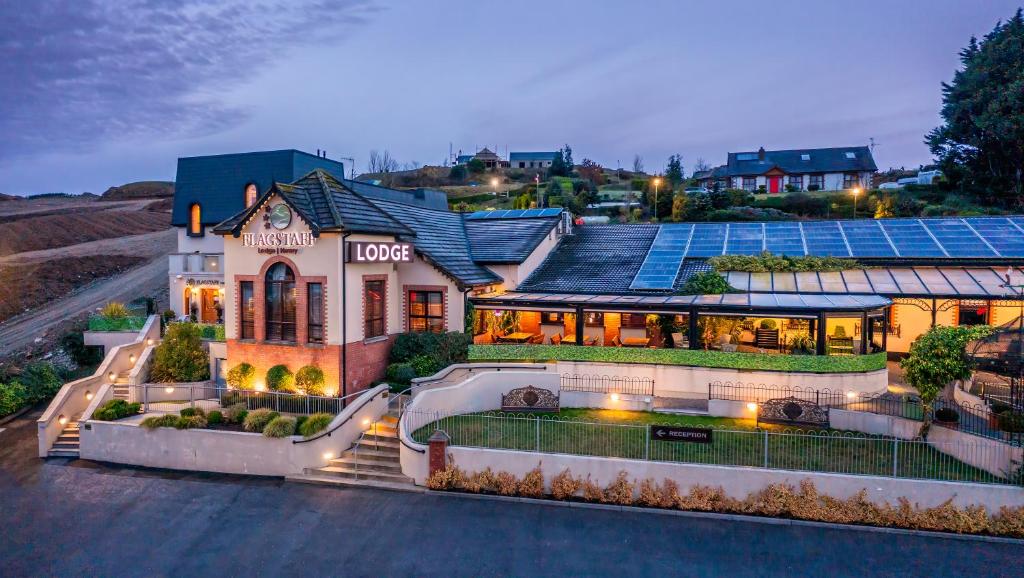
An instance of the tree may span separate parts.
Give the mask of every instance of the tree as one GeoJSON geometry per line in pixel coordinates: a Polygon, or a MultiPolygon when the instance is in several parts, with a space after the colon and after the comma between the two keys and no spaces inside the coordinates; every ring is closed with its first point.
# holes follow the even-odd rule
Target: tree
{"type": "Polygon", "coordinates": [[[574,168],[574,164],[572,156],[572,149],[567,143],[562,150],[562,155],[565,166],[565,174],[561,176],[570,176],[574,168]]]}
{"type": "Polygon", "coordinates": [[[553,178],[549,181],[544,197],[545,200],[544,205],[546,206],[550,206],[550,197],[561,196],[563,193],[562,188],[558,180],[553,178]]]}
{"type": "Polygon", "coordinates": [[[1020,8],[1007,23],[1000,23],[980,41],[973,37],[960,53],[962,69],[955,72],[952,83],[942,83],[943,105],[941,113],[944,123],[926,135],[926,142],[951,186],[977,195],[983,201],[1004,205],[1021,204],[1024,193],[1024,17],[1020,8]]]}
{"type": "Polygon", "coordinates": [[[466,177],[466,167],[463,165],[454,165],[450,170],[449,174],[449,178],[453,181],[463,181],[466,177]]]}
{"type": "Polygon", "coordinates": [[[584,159],[577,171],[579,174],[580,178],[588,180],[596,186],[603,185],[605,181],[604,170],[602,166],[589,159],[584,159]]]}
{"type": "Polygon", "coordinates": [[[638,174],[643,174],[644,172],[643,158],[638,154],[635,154],[633,161],[633,173],[638,174]]]}
{"type": "Polygon", "coordinates": [[[470,173],[474,174],[478,174],[482,173],[486,170],[486,166],[482,160],[476,158],[472,158],[467,164],[467,168],[470,173]]]}
{"type": "Polygon", "coordinates": [[[694,165],[693,172],[695,173],[704,172],[710,170],[711,168],[710,164],[705,161],[702,157],[698,157],[694,165]]]}
{"type": "Polygon", "coordinates": [[[209,380],[209,358],[202,346],[200,327],[193,323],[175,323],[168,326],[163,341],[154,349],[154,357],[150,377],[155,383],[180,382],[195,382],[209,380]]]}
{"type": "Polygon", "coordinates": [[[558,150],[552,160],[552,164],[548,167],[548,177],[561,176],[568,176],[565,160],[562,151],[558,150]]]}
{"type": "Polygon", "coordinates": [[[371,150],[368,159],[368,173],[377,174],[384,174],[393,172],[397,170],[399,166],[398,161],[392,157],[386,148],[382,154],[375,150],[371,150]]]}
{"type": "Polygon", "coordinates": [[[675,222],[683,221],[685,219],[687,199],[685,193],[678,193],[673,198],[671,213],[671,220],[675,222]]]}
{"type": "Polygon", "coordinates": [[[682,157],[678,154],[674,154],[669,157],[665,173],[666,178],[673,189],[683,182],[684,176],[684,172],[682,166],[682,157]]]}
{"type": "Polygon", "coordinates": [[[946,387],[955,381],[970,378],[973,367],[973,360],[966,355],[966,347],[969,342],[982,338],[992,333],[992,328],[988,326],[965,326],[949,327],[935,326],[911,344],[909,355],[900,362],[907,383],[916,388],[921,399],[924,416],[919,436],[926,440],[931,423],[933,404],[946,387]]]}

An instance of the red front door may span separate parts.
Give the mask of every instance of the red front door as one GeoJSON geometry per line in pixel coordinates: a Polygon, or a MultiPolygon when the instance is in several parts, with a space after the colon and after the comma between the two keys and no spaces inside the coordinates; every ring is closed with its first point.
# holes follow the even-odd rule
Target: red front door
{"type": "Polygon", "coordinates": [[[768,189],[770,193],[780,193],[781,176],[768,176],[768,189]]]}

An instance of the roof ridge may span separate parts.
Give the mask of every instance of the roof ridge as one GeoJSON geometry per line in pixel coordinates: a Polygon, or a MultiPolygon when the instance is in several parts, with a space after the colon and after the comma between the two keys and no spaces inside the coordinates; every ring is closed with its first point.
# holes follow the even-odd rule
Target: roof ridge
{"type": "Polygon", "coordinates": [[[333,201],[333,196],[329,186],[326,181],[325,176],[331,176],[318,168],[313,170],[315,171],[319,183],[323,191],[329,209],[336,224],[343,227],[343,220],[333,201]]]}
{"type": "Polygon", "coordinates": [[[405,229],[412,236],[417,236],[416,231],[411,228],[407,225],[394,217],[386,211],[383,210],[378,206],[371,199],[360,194],[352,188],[339,181],[328,173],[327,175],[337,182],[340,187],[371,207],[385,218],[395,224],[405,229]]]}

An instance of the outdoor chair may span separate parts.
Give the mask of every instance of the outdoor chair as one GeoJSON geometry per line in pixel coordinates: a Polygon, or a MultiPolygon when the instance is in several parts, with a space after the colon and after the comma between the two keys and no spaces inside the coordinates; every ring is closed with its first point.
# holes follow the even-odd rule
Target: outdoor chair
{"type": "Polygon", "coordinates": [[[556,334],[552,336],[551,336],[550,340],[552,345],[560,345],[562,338],[561,334],[556,334]]]}
{"type": "Polygon", "coordinates": [[[618,336],[614,336],[611,342],[611,346],[616,347],[620,347],[622,346],[618,336]]]}
{"type": "Polygon", "coordinates": [[[544,338],[543,334],[538,333],[530,337],[527,341],[528,344],[543,344],[544,338]]]}

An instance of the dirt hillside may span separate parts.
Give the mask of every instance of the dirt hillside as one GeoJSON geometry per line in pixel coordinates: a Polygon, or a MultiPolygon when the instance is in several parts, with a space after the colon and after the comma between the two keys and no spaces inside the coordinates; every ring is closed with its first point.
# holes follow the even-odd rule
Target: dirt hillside
{"type": "Polygon", "coordinates": [[[135,199],[144,198],[150,198],[173,197],[174,191],[174,182],[164,181],[140,181],[110,188],[102,194],[101,198],[106,201],[135,199]]]}

